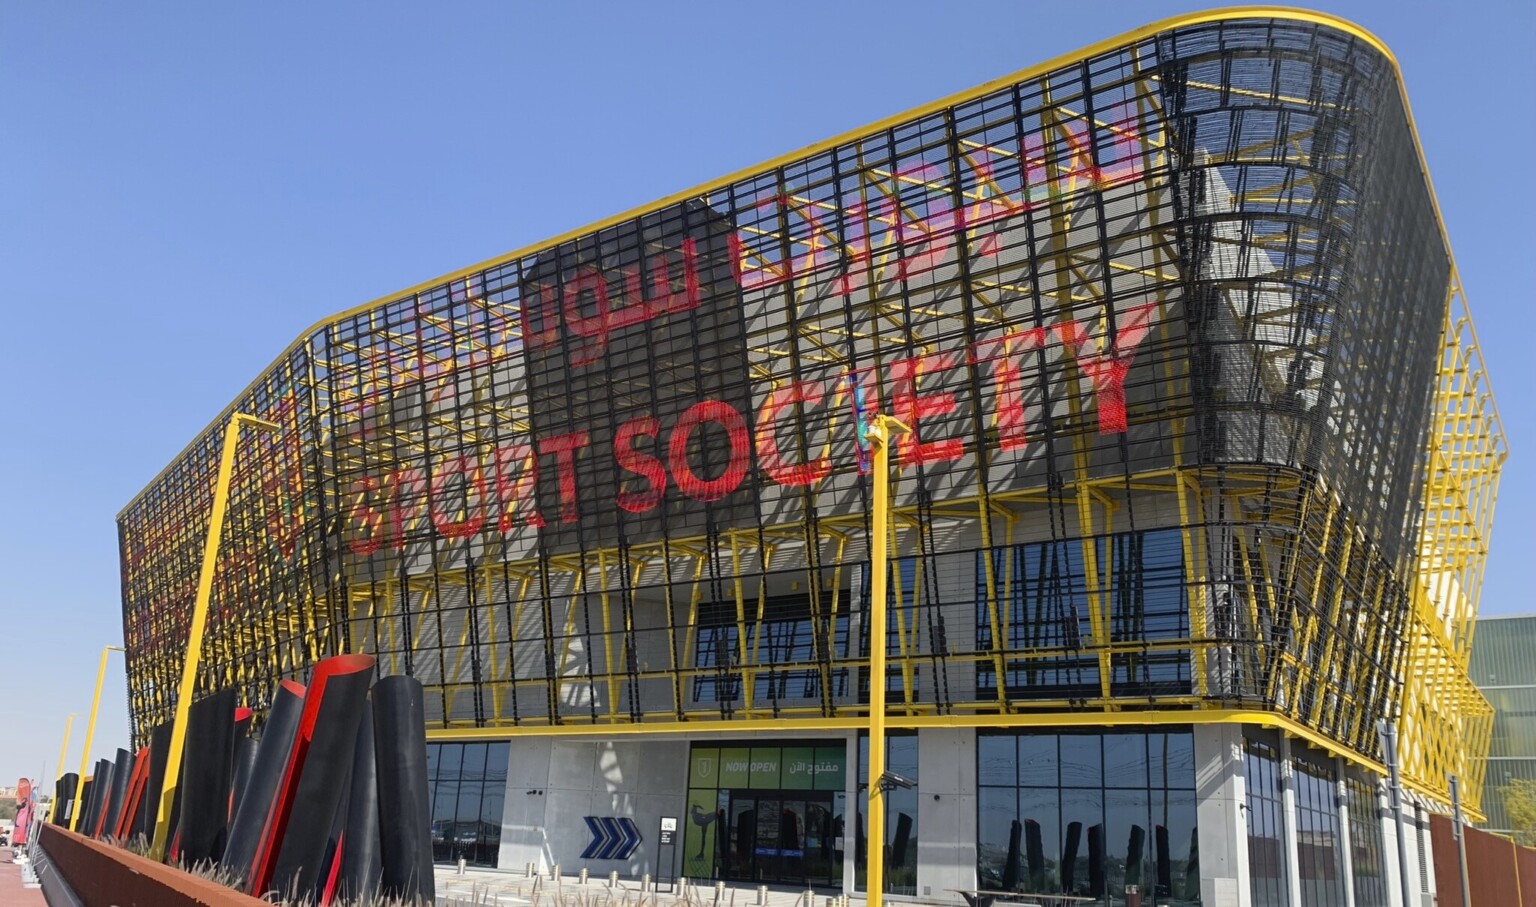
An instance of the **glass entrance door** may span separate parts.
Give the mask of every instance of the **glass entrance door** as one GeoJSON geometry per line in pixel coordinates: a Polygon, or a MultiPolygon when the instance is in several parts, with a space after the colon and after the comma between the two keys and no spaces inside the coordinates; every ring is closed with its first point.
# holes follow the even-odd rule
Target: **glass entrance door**
{"type": "Polygon", "coordinates": [[[741,880],[767,883],[804,884],[839,886],[842,878],[841,852],[837,847],[840,830],[836,828],[832,794],[806,791],[780,792],[739,790],[731,792],[729,846],[726,850],[726,877],[741,880]]]}

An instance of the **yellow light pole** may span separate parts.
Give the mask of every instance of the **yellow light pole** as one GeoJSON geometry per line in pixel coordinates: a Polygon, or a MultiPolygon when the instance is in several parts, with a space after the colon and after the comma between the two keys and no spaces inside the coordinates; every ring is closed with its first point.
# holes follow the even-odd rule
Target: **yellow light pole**
{"type": "Polygon", "coordinates": [[[74,795],[74,804],[70,818],[69,831],[75,831],[80,815],[83,811],[80,801],[82,795],[99,707],[100,698],[103,685],[108,655],[113,651],[124,651],[121,647],[109,646],[103,648],[100,658],[95,690],[82,753],[81,765],[74,795]]]}
{"type": "Polygon", "coordinates": [[[890,530],[889,501],[890,482],[889,449],[892,433],[910,431],[904,423],[885,414],[876,414],[870,417],[865,439],[871,449],[873,502],[870,542],[871,593],[870,614],[870,668],[868,770],[868,829],[866,851],[866,907],[883,907],[885,812],[883,781],[885,771],[886,675],[887,569],[890,530]]]}
{"type": "Polygon", "coordinates": [[[176,708],[150,855],[155,861],[163,861],[170,830],[169,825],[179,778],[189,711],[195,688],[211,594],[240,429],[243,424],[262,431],[278,431],[279,425],[242,413],[233,413],[225,430],[208,532],[205,544],[198,587],[189,631],[186,654],[176,702],[176,708]]]}
{"type": "MultiPolygon", "coordinates": [[[[78,714],[72,712],[67,715],[65,732],[61,746],[60,755],[57,763],[61,780],[64,774],[63,764],[67,754],[67,749],[72,727],[73,720],[78,714]]],[[[47,823],[52,823],[59,798],[56,784],[54,789],[50,796],[50,802],[47,823]]]]}

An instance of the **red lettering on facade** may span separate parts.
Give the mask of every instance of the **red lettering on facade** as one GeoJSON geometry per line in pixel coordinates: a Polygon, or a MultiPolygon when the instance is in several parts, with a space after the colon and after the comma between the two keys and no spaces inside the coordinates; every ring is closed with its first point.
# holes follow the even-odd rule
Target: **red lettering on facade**
{"type": "Polygon", "coordinates": [[[991,363],[996,396],[995,419],[999,434],[999,448],[1004,451],[1021,450],[1028,442],[1019,356],[1023,353],[1043,349],[1047,333],[1041,327],[1028,330],[1011,331],[1000,340],[992,343],[992,356],[976,358],[979,364],[991,363]]]}
{"type": "Polygon", "coordinates": [[[363,477],[350,482],[347,493],[351,501],[348,511],[348,523],[357,528],[354,534],[347,539],[350,550],[359,557],[367,557],[375,553],[381,545],[385,519],[384,514],[369,504],[369,495],[379,485],[372,477],[363,477]]]}
{"type": "Polygon", "coordinates": [[[433,524],[439,533],[448,538],[468,538],[478,534],[483,526],[486,491],[483,473],[478,463],[470,456],[466,454],[446,460],[431,480],[429,513],[433,524]],[[465,483],[463,519],[456,519],[456,513],[445,511],[443,504],[449,482],[456,477],[465,483]]]}
{"type": "Polygon", "coordinates": [[[579,269],[567,280],[563,295],[563,315],[568,332],[584,340],[572,353],[570,360],[572,366],[588,365],[601,357],[605,350],[610,327],[609,318],[611,310],[606,281],[601,271],[592,265],[579,269]],[[582,314],[581,297],[583,293],[591,293],[595,314],[588,316],[582,314]]]}
{"type": "Polygon", "coordinates": [[[893,360],[889,367],[893,415],[907,425],[911,431],[898,435],[897,445],[898,461],[902,468],[957,459],[964,454],[964,441],[959,438],[923,441],[921,425],[924,420],[954,412],[957,404],[953,393],[917,395],[917,384],[922,375],[943,372],[956,365],[957,356],[947,353],[893,360]]]}
{"type": "Polygon", "coordinates": [[[558,309],[559,293],[556,287],[545,284],[538,284],[529,288],[532,292],[526,292],[522,301],[522,332],[524,345],[529,348],[537,348],[555,343],[558,339],[558,317],[551,317],[558,309]]]}
{"type": "Polygon", "coordinates": [[[833,471],[830,457],[823,455],[807,462],[796,464],[786,464],[777,444],[776,432],[780,426],[780,413],[796,404],[815,405],[823,400],[823,385],[816,381],[799,381],[770,393],[757,416],[756,449],[761,469],[778,484],[793,487],[812,485],[826,478],[833,471]]]}
{"type": "Polygon", "coordinates": [[[1054,328],[1062,342],[1072,353],[1081,374],[1090,380],[1097,401],[1099,434],[1121,433],[1127,430],[1127,419],[1124,381],[1134,358],[1137,347],[1151,329],[1151,314],[1157,309],[1157,303],[1152,302],[1122,310],[1116,320],[1116,328],[1110,352],[1105,355],[1075,321],[1058,325],[1054,328]]]}
{"type": "Polygon", "coordinates": [[[589,442],[589,434],[584,430],[540,439],[538,443],[540,455],[553,454],[556,459],[557,475],[562,523],[576,522],[579,518],[579,506],[574,463],[576,451],[587,446],[589,442]]]}
{"type": "Polygon", "coordinates": [[[425,474],[419,467],[407,467],[390,474],[388,483],[390,491],[391,544],[398,551],[405,547],[407,533],[425,514],[429,489],[425,474]]]}
{"type": "Polygon", "coordinates": [[[523,443],[512,443],[497,448],[494,453],[495,490],[501,513],[497,526],[502,533],[512,533],[520,524],[536,528],[543,527],[546,523],[537,508],[536,493],[538,474],[538,460],[530,445],[523,443]]]}
{"type": "Polygon", "coordinates": [[[706,502],[721,499],[738,488],[749,470],[751,453],[751,440],[743,416],[728,404],[717,400],[705,400],[693,405],[681,415],[672,429],[668,446],[670,471],[682,493],[696,500],[706,502]],[[702,479],[693,471],[687,457],[693,432],[707,422],[714,422],[724,427],[728,435],[730,452],[725,470],[715,479],[702,479]]]}
{"type": "Polygon", "coordinates": [[[615,458],[620,467],[648,481],[648,487],[643,491],[630,491],[621,488],[617,495],[617,505],[629,513],[643,513],[652,509],[662,501],[667,487],[667,476],[665,466],[659,458],[635,449],[633,444],[640,438],[658,439],[661,425],[654,417],[645,416],[630,420],[619,427],[615,435],[615,458]]]}

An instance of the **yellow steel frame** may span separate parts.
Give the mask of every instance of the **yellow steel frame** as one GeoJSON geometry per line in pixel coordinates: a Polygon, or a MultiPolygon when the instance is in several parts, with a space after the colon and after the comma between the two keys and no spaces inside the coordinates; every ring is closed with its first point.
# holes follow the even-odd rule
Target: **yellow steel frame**
{"type": "Polygon", "coordinates": [[[1404,777],[1434,791],[1441,802],[1449,802],[1448,776],[1461,778],[1463,807],[1478,815],[1493,724],[1493,707],[1471,680],[1468,669],[1500,475],[1508,447],[1463,289],[1454,272],[1448,294],[1439,371],[1435,391],[1413,598],[1412,619],[1399,745],[1404,777]]]}

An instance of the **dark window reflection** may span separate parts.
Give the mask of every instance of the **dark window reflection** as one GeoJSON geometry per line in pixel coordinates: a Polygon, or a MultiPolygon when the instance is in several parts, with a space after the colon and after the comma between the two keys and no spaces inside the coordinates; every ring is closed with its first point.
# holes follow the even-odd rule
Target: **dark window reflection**
{"type": "MultiPolygon", "coordinates": [[[[1005,632],[1001,648],[1012,651],[1077,645],[1089,635],[1087,591],[1092,579],[1084,558],[1085,545],[1074,539],[994,547],[974,553],[977,602],[992,602],[1006,619],[1006,630],[995,626],[993,608],[977,608],[976,644],[982,650],[994,647],[993,632],[1005,632]]],[[[1176,529],[1122,533],[1092,541],[1097,565],[1112,565],[1115,588],[1137,590],[1135,595],[1115,596],[1109,607],[1117,640],[1186,639],[1190,632],[1182,533],[1176,529]]],[[[1007,660],[1003,668],[1007,694],[1012,699],[1044,699],[1096,694],[1099,682],[1097,659],[1078,655],[1043,657],[1036,653],[1027,660],[1007,660]]],[[[1164,695],[1190,692],[1188,652],[1168,651],[1114,655],[1110,661],[1110,685],[1116,695],[1164,695]]],[[[995,695],[999,681],[998,668],[988,660],[977,663],[977,690],[981,696],[995,695]]]]}
{"type": "Polygon", "coordinates": [[[428,781],[431,792],[433,857],[436,862],[456,863],[461,857],[472,865],[496,867],[498,858],[509,749],[508,742],[459,744],[428,744],[428,781]]]}
{"type": "Polygon", "coordinates": [[[1279,775],[1280,756],[1278,738],[1268,732],[1254,732],[1245,741],[1245,780],[1247,793],[1250,887],[1254,907],[1289,907],[1285,850],[1283,839],[1283,806],[1279,775]]]}
{"type": "Polygon", "coordinates": [[[1091,897],[1103,903],[1123,903],[1128,886],[1135,885],[1147,903],[1187,905],[1199,904],[1199,876],[1191,731],[1159,729],[1153,732],[983,733],[978,738],[978,879],[983,889],[1091,897]],[[1018,755],[1012,771],[1003,761],[1010,752],[1018,755]]]}
{"type": "MultiPolygon", "coordinates": [[[[917,789],[897,789],[885,793],[886,812],[885,817],[885,891],[892,894],[916,896],[919,801],[917,789]]],[[[855,889],[865,890],[868,846],[866,824],[869,775],[867,737],[861,737],[859,742],[858,771],[859,786],[855,864],[855,889]]],[[[887,770],[914,779],[920,779],[918,760],[918,740],[915,734],[897,735],[887,736],[887,770]]]]}
{"type": "Polygon", "coordinates": [[[1350,831],[1351,859],[1356,907],[1387,907],[1388,899],[1382,848],[1382,827],[1378,819],[1379,801],[1374,784],[1357,777],[1348,777],[1347,782],[1347,800],[1350,831]]]}
{"type": "Polygon", "coordinates": [[[1296,752],[1293,757],[1296,798],[1297,843],[1302,902],[1310,907],[1343,907],[1345,900],[1342,843],[1336,803],[1337,776],[1332,760],[1326,757],[1296,752]]]}

